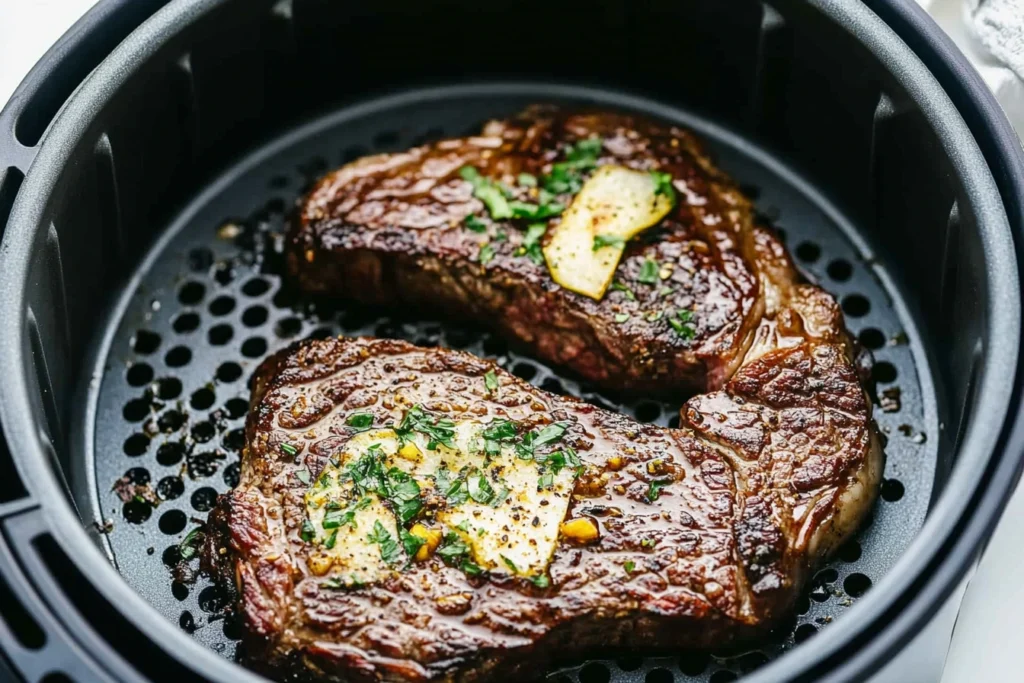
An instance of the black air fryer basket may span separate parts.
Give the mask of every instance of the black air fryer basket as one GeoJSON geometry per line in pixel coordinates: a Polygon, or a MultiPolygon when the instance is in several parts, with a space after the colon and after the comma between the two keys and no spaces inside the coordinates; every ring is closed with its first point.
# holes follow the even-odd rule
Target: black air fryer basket
{"type": "Polygon", "coordinates": [[[872,388],[888,457],[880,500],[864,530],[815,576],[792,618],[759,647],[738,653],[614,653],[552,671],[552,680],[638,682],[851,680],[864,677],[902,647],[940,606],[978,554],[1017,478],[1021,461],[1019,244],[1024,231],[1024,154],[988,92],[948,41],[910,0],[828,0],[462,3],[395,0],[360,4],[325,0],[106,0],[91,11],[40,62],[0,116],[0,366],[5,370],[0,402],[0,680],[256,680],[237,664],[239,628],[217,587],[182,564],[182,539],[202,523],[216,495],[236,483],[250,373],[266,354],[304,335],[366,334],[467,349],[540,386],[663,425],[677,425],[676,405],[606,395],[516,351],[486,331],[402,311],[366,309],[298,295],[282,280],[281,239],[293,203],[319,173],[360,156],[477,130],[482,122],[539,101],[637,111],[694,128],[784,238],[804,273],[840,299],[851,331],[875,355],[872,388]]]}

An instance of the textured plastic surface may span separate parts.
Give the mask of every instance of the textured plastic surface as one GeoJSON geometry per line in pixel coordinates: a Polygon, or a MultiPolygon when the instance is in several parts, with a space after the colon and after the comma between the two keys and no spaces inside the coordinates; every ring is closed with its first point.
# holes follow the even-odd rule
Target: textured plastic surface
{"type": "MultiPolygon", "coordinates": [[[[139,283],[128,278],[146,252],[172,261],[171,252],[149,247],[183,201],[205,206],[218,187],[203,188],[230,159],[291,121],[412,82],[531,75],[564,81],[595,81],[646,94],[739,130],[746,139],[759,141],[739,157],[786,158],[857,228],[853,247],[837,231],[825,235],[820,258],[867,253],[870,245],[886,290],[900,293],[891,307],[864,293],[873,314],[898,309],[901,298],[916,323],[936,386],[935,418],[943,427],[923,445],[937,453],[932,508],[911,553],[892,559],[899,566],[833,626],[751,678],[769,680],[819,677],[866,643],[899,641],[908,629],[872,639],[910,605],[930,572],[975,551],[983,531],[953,540],[966,512],[987,500],[984,487],[994,455],[1008,389],[1016,368],[1018,321],[1016,276],[1001,203],[972,140],[930,77],[901,45],[857,3],[814,2],[736,3],[696,2],[592,7],[525,2],[512,8],[487,6],[460,13],[456,2],[441,7],[447,22],[428,33],[402,1],[357,8],[319,0],[260,2],[197,0],[167,8],[98,70],[54,124],[28,177],[14,208],[2,255],[13,285],[0,295],[0,310],[22,323],[0,331],[0,355],[14,370],[0,407],[18,462],[44,499],[56,546],[71,555],[100,600],[116,600],[128,631],[143,631],[152,647],[144,657],[123,647],[122,655],[152,667],[186,665],[216,677],[243,676],[192,646],[112,576],[76,525],[59,493],[64,479],[86,516],[90,491],[106,491],[73,443],[82,437],[91,445],[112,421],[98,420],[86,398],[96,385],[124,370],[125,355],[99,374],[82,365],[119,338],[113,326],[98,325],[114,299],[126,304],[139,283]],[[486,51],[465,41],[537,15],[586,35],[622,35],[616,49],[551,51],[551,42],[536,32],[522,32],[520,51],[486,51]]],[[[799,189],[792,205],[825,205],[792,179],[776,177],[778,186],[799,189]]],[[[664,673],[644,673],[652,664],[627,660],[625,677],[667,680],[664,673]]],[[[243,310],[234,310],[235,340],[222,346],[244,355],[243,310]]],[[[902,389],[914,368],[893,362],[902,389]]],[[[600,680],[604,675],[592,666],[579,679],[600,680]]],[[[241,219],[264,195],[236,208],[241,219]]],[[[871,282],[856,266],[851,283],[871,282]]],[[[906,485],[903,502],[923,493],[906,485]]],[[[99,457],[125,461],[121,449],[99,457]]],[[[334,164],[341,149],[321,151],[334,164]]],[[[144,317],[125,323],[144,328],[144,317]]],[[[873,325],[896,321],[883,315],[873,325]]]]}

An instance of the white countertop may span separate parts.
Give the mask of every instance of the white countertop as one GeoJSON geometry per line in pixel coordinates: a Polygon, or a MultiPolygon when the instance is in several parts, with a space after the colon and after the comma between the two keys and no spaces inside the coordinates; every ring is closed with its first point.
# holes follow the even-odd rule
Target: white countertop
{"type": "MultiPolygon", "coordinates": [[[[1024,560],[1024,490],[1018,489],[975,574],[967,578],[937,617],[899,657],[872,679],[871,683],[962,683],[968,681],[1024,681],[1024,670],[1019,661],[1019,634],[1024,618],[1024,583],[1013,580],[1024,560]],[[959,595],[965,595],[957,615],[959,595]]],[[[0,103],[6,101],[25,74],[46,50],[92,4],[94,0],[0,0],[0,103]]],[[[989,59],[969,37],[960,18],[961,0],[918,0],[955,39],[996,94],[1019,131],[1024,131],[1024,85],[1008,70],[989,59]]]]}

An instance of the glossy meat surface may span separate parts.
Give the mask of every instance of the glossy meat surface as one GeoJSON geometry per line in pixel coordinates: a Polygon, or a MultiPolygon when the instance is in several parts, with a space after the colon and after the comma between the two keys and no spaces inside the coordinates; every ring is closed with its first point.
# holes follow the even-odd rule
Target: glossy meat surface
{"type": "MultiPolygon", "coordinates": [[[[568,367],[592,381],[612,388],[675,394],[720,387],[741,360],[765,305],[754,260],[756,233],[750,202],[712,164],[689,131],[621,114],[576,114],[535,106],[514,119],[487,123],[480,136],[438,142],[404,152],[364,158],[323,177],[305,200],[288,242],[288,268],[303,289],[376,304],[416,305],[486,323],[550,361],[568,367]],[[615,164],[639,170],[671,173],[678,202],[659,226],[630,241],[616,274],[617,284],[599,302],[562,288],[553,282],[546,266],[523,253],[528,220],[493,220],[459,170],[468,165],[502,184],[511,201],[536,202],[540,189],[516,182],[522,172],[541,179],[572,152],[573,144],[598,137],[602,143],[594,165],[615,164]],[[677,310],[692,311],[693,339],[680,337],[669,321],[677,310]],[[466,229],[465,217],[473,216],[486,225],[485,233],[466,229]],[[657,263],[657,278],[652,282],[642,275],[647,260],[657,263]],[[495,250],[493,260],[481,263],[484,244],[495,250]]],[[[573,193],[562,192],[554,200],[568,206],[573,193]]]]}

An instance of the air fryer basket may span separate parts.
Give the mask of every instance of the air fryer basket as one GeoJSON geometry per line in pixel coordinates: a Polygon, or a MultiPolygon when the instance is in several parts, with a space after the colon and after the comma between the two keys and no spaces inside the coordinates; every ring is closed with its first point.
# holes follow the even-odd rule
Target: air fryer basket
{"type": "MultiPolygon", "coordinates": [[[[0,259],[8,284],[0,295],[0,360],[13,372],[0,398],[3,428],[17,471],[0,471],[0,515],[17,559],[0,555],[0,570],[12,586],[31,580],[55,610],[91,616],[95,650],[114,646],[142,674],[239,678],[231,663],[239,633],[215,587],[173,571],[180,541],[235,479],[250,373],[265,354],[308,334],[370,334],[462,348],[491,358],[545,389],[570,393],[648,421],[671,425],[678,406],[605,395],[519,353],[484,331],[395,311],[371,310],[300,297],[281,280],[280,239],[292,202],[318,173],[368,152],[398,150],[440,136],[461,135],[534,101],[597,105],[646,113],[694,128],[782,234],[806,274],[839,297],[853,333],[875,354],[876,417],[889,442],[883,496],[863,533],[816,576],[792,623],[784,624],[765,646],[748,652],[642,657],[640,652],[571,667],[553,675],[569,681],[725,681],[758,668],[750,680],[815,679],[878,638],[952,552],[970,555],[980,538],[956,538],[967,511],[985,496],[984,477],[1002,454],[996,449],[1017,367],[1019,296],[1013,247],[1001,200],[978,148],[941,89],[908,50],[866,8],[851,2],[630,3],[519,3],[513,8],[443,3],[428,12],[444,19],[423,32],[423,8],[397,1],[356,7],[319,0],[188,0],[165,7],[115,51],[80,88],[45,135],[27,177],[12,166],[0,179],[0,210],[13,203],[0,259]],[[112,487],[122,477],[143,496],[123,500],[112,487]],[[488,41],[513,33],[515,49],[485,50],[488,41]],[[600,47],[575,36],[619,37],[600,47]]],[[[7,638],[0,619],[0,644],[17,648],[39,673],[77,670],[47,656],[48,622],[7,638]]],[[[35,98],[12,121],[17,153],[28,155],[44,134],[37,121],[52,103],[35,98]]],[[[15,592],[0,583],[0,614],[11,623],[31,622],[15,592]]]]}

